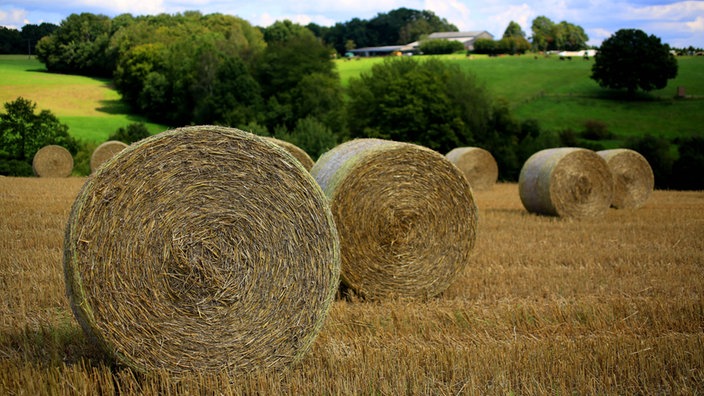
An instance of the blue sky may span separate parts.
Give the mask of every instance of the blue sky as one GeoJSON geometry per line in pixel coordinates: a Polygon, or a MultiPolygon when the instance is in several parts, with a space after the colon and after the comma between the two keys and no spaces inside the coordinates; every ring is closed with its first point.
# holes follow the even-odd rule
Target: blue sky
{"type": "Polygon", "coordinates": [[[353,18],[370,19],[379,13],[384,13],[402,7],[420,10],[428,10],[456,25],[461,30],[485,30],[500,37],[510,21],[518,22],[526,33],[530,36],[530,26],[536,16],[545,16],[557,23],[563,20],[583,27],[590,38],[589,44],[597,45],[621,28],[636,28],[657,36],[664,42],[676,47],[689,46],[704,47],[704,1],[630,0],[549,0],[530,2],[519,0],[438,0],[414,1],[379,0],[296,1],[284,0],[114,0],[0,0],[0,25],[18,29],[27,24],[39,24],[43,22],[58,24],[72,13],[88,12],[112,17],[124,13],[139,15],[166,13],[171,14],[195,9],[205,14],[220,13],[238,16],[257,26],[267,26],[277,20],[287,19],[303,24],[311,22],[325,26],[330,26],[337,22],[345,22],[353,18]]]}

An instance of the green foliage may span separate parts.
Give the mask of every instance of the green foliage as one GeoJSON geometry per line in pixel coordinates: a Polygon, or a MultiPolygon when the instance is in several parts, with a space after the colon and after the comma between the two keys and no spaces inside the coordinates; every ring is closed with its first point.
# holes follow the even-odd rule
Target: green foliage
{"type": "Polygon", "coordinates": [[[648,36],[645,32],[637,29],[621,29],[603,42],[597,54],[595,63],[593,64],[591,78],[597,82],[603,87],[615,89],[625,89],[632,95],[639,89],[646,91],[665,88],[668,80],[677,77],[678,65],[667,44],[662,44],[660,38],[653,35],[648,36]]]}
{"type": "Polygon", "coordinates": [[[672,187],[679,189],[694,190],[704,190],[704,152],[704,137],[699,136],[682,139],[678,142],[679,146],[679,158],[673,163],[672,172],[672,187]]]}
{"type": "Polygon", "coordinates": [[[264,36],[271,38],[258,66],[257,78],[262,88],[262,95],[267,104],[264,123],[271,131],[278,125],[289,131],[295,127],[297,120],[312,116],[323,122],[330,128],[341,130],[343,97],[338,75],[327,48],[306,28],[288,21],[278,22],[264,30],[264,36]]]}
{"type": "Polygon", "coordinates": [[[474,52],[478,54],[486,54],[492,56],[502,54],[509,54],[511,55],[522,54],[530,49],[530,43],[525,39],[525,34],[519,25],[512,20],[507,27],[501,39],[496,41],[484,38],[476,40],[474,44],[474,52]]]}
{"type": "Polygon", "coordinates": [[[350,80],[349,93],[348,121],[351,137],[372,137],[417,143],[444,153],[459,146],[481,141],[488,132],[491,115],[491,101],[484,87],[476,81],[473,75],[461,71],[457,66],[448,64],[436,59],[419,62],[409,58],[393,59],[389,58],[386,62],[372,66],[371,73],[363,73],[359,79],[350,80]]]}
{"type": "Polygon", "coordinates": [[[502,37],[502,38],[521,37],[525,38],[525,33],[517,22],[511,20],[505,31],[502,37]]]}
{"type": "Polygon", "coordinates": [[[614,134],[609,131],[608,126],[605,122],[598,120],[587,120],[584,124],[584,130],[581,136],[585,139],[594,140],[608,140],[614,138],[614,134]]]}
{"type": "Polygon", "coordinates": [[[8,163],[3,166],[3,170],[24,172],[25,167],[21,166],[16,162],[23,162],[31,166],[34,155],[40,148],[52,144],[63,146],[74,155],[78,150],[78,142],[68,134],[68,127],[61,123],[49,110],[42,110],[39,114],[35,114],[36,104],[19,96],[15,101],[4,103],[5,113],[0,113],[0,161],[8,163]]]}
{"type": "Polygon", "coordinates": [[[114,68],[114,59],[108,56],[107,50],[112,31],[110,18],[106,16],[87,13],[72,14],[62,22],[58,29],[48,36],[43,37],[37,45],[37,56],[47,68],[51,72],[97,76],[110,76],[114,68]]]}
{"type": "Polygon", "coordinates": [[[428,55],[450,54],[455,52],[464,50],[464,45],[460,42],[451,40],[441,39],[428,39],[420,42],[419,48],[422,53],[428,55]]]}
{"type": "Polygon", "coordinates": [[[532,45],[535,50],[540,51],[560,50],[573,51],[580,50],[588,47],[586,44],[589,39],[582,27],[563,21],[557,24],[545,16],[538,16],[533,20],[532,27],[532,45]]]}
{"type": "Polygon", "coordinates": [[[663,189],[670,188],[672,183],[672,170],[675,159],[671,147],[670,141],[664,138],[651,135],[646,135],[641,137],[633,137],[626,142],[625,147],[635,150],[646,158],[650,165],[653,171],[655,180],[655,187],[663,189]]]}
{"type": "Polygon", "coordinates": [[[276,137],[289,142],[304,150],[315,161],[319,156],[333,148],[339,143],[335,134],[325,125],[313,117],[307,117],[298,121],[295,128],[292,133],[278,132],[276,137]]]}
{"type": "Polygon", "coordinates": [[[121,127],[113,133],[109,135],[108,140],[116,140],[124,143],[129,144],[136,142],[150,136],[151,135],[149,131],[144,123],[131,123],[125,127],[121,127]]]}

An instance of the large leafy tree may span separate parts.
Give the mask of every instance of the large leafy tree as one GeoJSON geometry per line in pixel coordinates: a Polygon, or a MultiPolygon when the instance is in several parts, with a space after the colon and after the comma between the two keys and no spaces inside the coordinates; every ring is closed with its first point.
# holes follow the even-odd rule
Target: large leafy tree
{"type": "Polygon", "coordinates": [[[114,60],[107,55],[107,48],[112,34],[111,19],[104,15],[98,15],[87,13],[72,14],[62,22],[60,26],[51,34],[42,38],[36,46],[38,59],[52,72],[100,76],[110,76],[114,67],[114,60]]]}
{"type": "Polygon", "coordinates": [[[677,60],[670,52],[669,45],[661,43],[661,39],[653,35],[648,35],[640,29],[621,29],[603,42],[597,53],[591,76],[600,86],[615,89],[626,89],[631,96],[639,89],[645,91],[664,88],[667,84],[667,80],[676,77],[678,70],[677,60]]]}
{"type": "Polygon", "coordinates": [[[373,137],[417,143],[445,153],[455,147],[481,142],[488,135],[491,116],[491,100],[486,90],[473,75],[465,73],[457,66],[434,59],[421,62],[406,58],[388,60],[382,64],[374,65],[371,70],[350,81],[349,90],[350,101],[348,111],[350,136],[355,137],[373,137]]]}
{"type": "Polygon", "coordinates": [[[577,25],[564,21],[557,24],[545,16],[538,16],[533,20],[531,28],[532,30],[532,44],[535,49],[539,51],[558,50],[564,50],[573,51],[585,48],[589,39],[583,28],[577,25]]]}
{"type": "Polygon", "coordinates": [[[267,47],[258,66],[257,76],[266,104],[266,118],[265,123],[269,130],[280,128],[290,131],[295,128],[297,120],[313,116],[328,127],[336,130],[340,128],[340,110],[343,105],[342,90],[337,72],[330,56],[330,50],[305,27],[287,20],[276,22],[264,30],[264,36],[267,41],[267,47]]]}

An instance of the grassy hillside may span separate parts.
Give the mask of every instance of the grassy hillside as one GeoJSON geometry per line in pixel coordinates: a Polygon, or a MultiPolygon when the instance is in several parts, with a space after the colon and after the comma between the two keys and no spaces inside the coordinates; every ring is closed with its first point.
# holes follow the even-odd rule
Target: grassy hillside
{"type": "MultiPolygon", "coordinates": [[[[702,134],[701,127],[704,123],[704,112],[700,111],[704,103],[704,57],[679,57],[679,76],[670,82],[666,88],[643,95],[639,101],[626,101],[619,93],[599,87],[590,77],[593,60],[575,59],[571,61],[561,61],[556,57],[544,57],[524,56],[490,58],[483,56],[445,56],[446,60],[474,73],[498,99],[506,100],[519,119],[537,118],[544,130],[560,131],[566,129],[581,131],[586,121],[593,120],[604,122],[610,131],[616,135],[615,141],[605,143],[614,146],[629,136],[648,134],[670,138],[681,136],[696,136],[702,134]],[[680,100],[674,98],[678,86],[684,86],[689,99],[680,100]]],[[[373,64],[383,62],[383,57],[354,60],[338,60],[337,64],[343,84],[348,85],[350,79],[370,70],[373,64]]]]}
{"type": "Polygon", "coordinates": [[[37,103],[37,111],[48,109],[59,118],[61,122],[69,126],[71,135],[83,141],[99,143],[105,141],[112,132],[131,123],[144,122],[150,132],[155,133],[165,130],[165,126],[147,122],[144,118],[131,115],[128,107],[121,102],[119,94],[112,87],[109,80],[86,77],[48,73],[42,64],[34,58],[30,59],[26,56],[14,55],[10,56],[4,55],[0,57],[0,103],[11,102],[19,96],[37,103]]]}

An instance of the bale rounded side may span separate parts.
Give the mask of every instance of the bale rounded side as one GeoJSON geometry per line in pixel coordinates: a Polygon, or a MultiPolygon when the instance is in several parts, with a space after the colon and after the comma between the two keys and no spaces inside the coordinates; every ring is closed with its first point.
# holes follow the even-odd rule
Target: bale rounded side
{"type": "Polygon", "coordinates": [[[286,141],[271,137],[263,137],[269,140],[283,148],[287,151],[303,165],[305,169],[309,171],[313,167],[314,163],[313,159],[308,155],[306,151],[294,144],[286,141]]]}
{"type": "Polygon", "coordinates": [[[638,208],[645,204],[654,189],[654,175],[651,167],[646,158],[636,151],[628,149],[611,149],[596,152],[605,159],[611,170],[614,177],[614,192],[611,206],[620,209],[633,209],[638,208]]]}
{"type": "Polygon", "coordinates": [[[73,169],[74,162],[71,153],[64,147],[57,145],[47,145],[38,150],[33,157],[32,167],[35,174],[40,177],[46,177],[61,178],[70,176],[73,169]]]}
{"type": "Polygon", "coordinates": [[[613,193],[613,184],[611,172],[605,160],[591,150],[579,148],[565,147],[542,150],[534,154],[524,163],[519,176],[519,190],[520,198],[525,208],[530,212],[541,214],[565,217],[596,217],[604,214],[610,206],[613,193]]]}
{"type": "Polygon", "coordinates": [[[375,139],[357,139],[342,144],[323,154],[310,171],[329,198],[340,236],[342,261],[341,278],[345,285],[361,296],[373,299],[395,297],[425,298],[434,296],[444,291],[468,263],[476,239],[477,209],[469,183],[457,168],[441,154],[418,145],[375,139]]]}
{"type": "Polygon", "coordinates": [[[446,154],[446,157],[459,168],[468,180],[474,191],[483,191],[491,189],[498,179],[498,166],[496,160],[489,151],[478,147],[457,147],[446,154]]]}
{"type": "Polygon", "coordinates": [[[91,156],[90,162],[90,166],[91,172],[94,172],[98,167],[121,151],[129,146],[125,143],[120,141],[114,140],[110,140],[112,141],[107,141],[98,146],[93,152],[91,156]]]}
{"type": "Polygon", "coordinates": [[[65,234],[64,267],[67,291],[74,314],[87,334],[119,362],[142,372],[163,369],[175,375],[190,372],[237,372],[285,368],[302,357],[309,350],[324,321],[339,285],[340,258],[338,234],[326,198],[308,171],[287,152],[271,142],[231,127],[195,126],[171,130],[137,142],[117,154],[88,178],[72,207],[65,234]]]}

